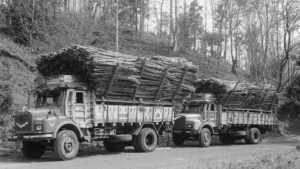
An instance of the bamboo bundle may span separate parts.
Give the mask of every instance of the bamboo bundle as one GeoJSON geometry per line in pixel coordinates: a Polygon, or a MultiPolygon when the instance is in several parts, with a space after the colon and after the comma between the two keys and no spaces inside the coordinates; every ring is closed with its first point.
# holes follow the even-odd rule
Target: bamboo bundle
{"type": "Polygon", "coordinates": [[[213,79],[201,80],[196,81],[196,92],[200,93],[203,92],[207,92],[216,94],[218,99],[220,103],[224,104],[225,107],[241,108],[260,109],[269,110],[276,106],[278,101],[275,89],[270,86],[260,86],[254,85],[250,83],[244,82],[240,82],[223,80],[212,78],[213,79]]]}
{"type": "Polygon", "coordinates": [[[128,55],[107,51],[93,47],[87,46],[74,45],[74,46],[61,50],[56,53],[44,56],[37,62],[39,72],[44,76],[52,76],[62,74],[78,75],[89,84],[91,88],[95,89],[98,98],[113,99],[117,100],[121,99],[126,100],[132,100],[136,101],[142,99],[145,101],[164,101],[172,103],[181,101],[181,99],[195,91],[195,87],[193,85],[197,78],[197,67],[191,63],[182,58],[169,58],[161,56],[154,56],[147,58],[128,55]]]}

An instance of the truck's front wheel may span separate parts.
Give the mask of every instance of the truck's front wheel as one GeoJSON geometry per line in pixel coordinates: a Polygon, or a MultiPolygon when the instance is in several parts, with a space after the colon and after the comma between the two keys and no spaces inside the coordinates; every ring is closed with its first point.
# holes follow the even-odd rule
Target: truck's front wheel
{"type": "Polygon", "coordinates": [[[69,130],[63,130],[58,133],[54,143],[54,151],[57,158],[61,160],[69,160],[75,158],[78,152],[79,148],[79,143],[78,139],[76,135],[73,131],[69,130]]]}
{"type": "Polygon", "coordinates": [[[251,144],[258,144],[260,142],[261,138],[261,134],[259,129],[255,127],[252,128],[246,132],[246,135],[245,139],[246,143],[251,144]]]}
{"type": "Polygon", "coordinates": [[[120,152],[124,151],[125,147],[126,146],[122,143],[114,142],[105,141],[104,139],[103,144],[104,146],[107,151],[112,152],[120,152]]]}
{"type": "Polygon", "coordinates": [[[157,140],[158,141],[156,132],[151,128],[143,128],[140,132],[137,138],[137,142],[138,150],[140,150],[140,152],[151,152],[155,150],[157,144],[157,140]]]}
{"type": "Polygon", "coordinates": [[[211,133],[209,129],[208,128],[205,128],[201,129],[201,131],[198,137],[199,143],[201,147],[206,147],[210,146],[211,142],[211,133]]]}
{"type": "Polygon", "coordinates": [[[185,139],[185,136],[182,134],[177,134],[173,133],[172,136],[173,142],[176,146],[180,146],[184,143],[185,139]]]}
{"type": "Polygon", "coordinates": [[[23,153],[25,157],[32,159],[37,159],[39,158],[44,154],[45,150],[46,147],[41,144],[42,143],[37,142],[27,141],[23,141],[22,153],[23,153]]]}

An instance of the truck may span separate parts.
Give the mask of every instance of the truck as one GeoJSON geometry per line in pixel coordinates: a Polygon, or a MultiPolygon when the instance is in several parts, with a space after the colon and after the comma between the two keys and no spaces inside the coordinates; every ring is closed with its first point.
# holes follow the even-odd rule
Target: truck
{"type": "Polygon", "coordinates": [[[15,116],[15,132],[12,139],[23,141],[22,151],[25,157],[32,158],[39,158],[44,154],[45,150],[53,150],[57,158],[61,160],[69,160],[75,158],[79,149],[79,144],[83,142],[102,141],[106,150],[112,152],[120,152],[124,150],[125,146],[133,146],[136,151],[143,152],[150,152],[154,150],[158,141],[157,135],[162,133],[166,127],[172,123],[174,111],[172,103],[150,102],[144,102],[141,100],[137,102],[122,100],[107,100],[104,98],[97,98],[93,90],[89,90],[85,84],[80,82],[76,77],[69,75],[61,75],[58,77],[49,78],[32,91],[32,95],[34,99],[34,105],[17,112],[15,116]]]}
{"type": "Polygon", "coordinates": [[[262,138],[262,134],[266,134],[266,131],[270,130],[277,124],[277,119],[274,111],[258,109],[236,108],[223,107],[214,94],[210,93],[195,93],[186,104],[183,112],[175,116],[172,134],[173,141],[176,146],[181,146],[187,140],[191,140],[198,141],[201,147],[207,147],[211,145],[212,140],[212,136],[217,135],[222,143],[227,144],[233,144],[237,140],[244,139],[247,144],[256,144],[260,142],[262,138]]]}

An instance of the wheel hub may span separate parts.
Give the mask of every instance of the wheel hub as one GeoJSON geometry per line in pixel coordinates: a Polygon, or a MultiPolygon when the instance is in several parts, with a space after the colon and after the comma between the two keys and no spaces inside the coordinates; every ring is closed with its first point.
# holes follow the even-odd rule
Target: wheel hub
{"type": "Polygon", "coordinates": [[[148,146],[153,144],[153,141],[154,139],[152,135],[147,135],[145,141],[148,146]]]}
{"type": "Polygon", "coordinates": [[[210,134],[206,133],[204,135],[204,141],[207,142],[209,141],[209,135],[210,134]]]}
{"type": "Polygon", "coordinates": [[[64,141],[64,149],[66,153],[68,153],[72,152],[74,148],[74,144],[75,144],[73,139],[72,139],[68,137],[68,139],[67,137],[64,141]]]}

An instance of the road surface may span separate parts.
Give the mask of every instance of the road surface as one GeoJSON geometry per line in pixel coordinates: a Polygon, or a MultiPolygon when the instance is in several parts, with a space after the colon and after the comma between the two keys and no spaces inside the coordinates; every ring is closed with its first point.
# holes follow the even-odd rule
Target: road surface
{"type": "Polygon", "coordinates": [[[171,168],[173,169],[196,168],[224,168],[221,166],[229,163],[249,159],[258,158],[268,154],[279,154],[288,152],[294,150],[297,143],[284,142],[282,143],[264,143],[256,145],[248,145],[244,144],[232,145],[224,145],[216,144],[206,148],[201,148],[194,144],[187,143],[184,147],[158,147],[154,152],[148,153],[140,153],[134,152],[132,147],[128,147],[123,153],[109,153],[102,149],[95,150],[87,149],[81,150],[77,158],[70,161],[56,161],[52,152],[48,152],[38,160],[29,160],[23,157],[22,153],[12,154],[5,157],[0,157],[0,168],[3,169],[103,169],[154,169],[152,168],[161,169],[167,169],[171,168]]]}

